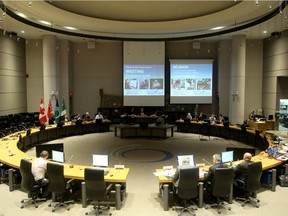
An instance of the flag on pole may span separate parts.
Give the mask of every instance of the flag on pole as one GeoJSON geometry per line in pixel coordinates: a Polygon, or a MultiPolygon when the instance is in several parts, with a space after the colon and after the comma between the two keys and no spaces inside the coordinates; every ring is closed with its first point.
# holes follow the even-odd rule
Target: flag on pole
{"type": "Polygon", "coordinates": [[[43,100],[41,97],[40,103],[40,107],[39,120],[40,124],[45,124],[47,122],[47,118],[45,113],[44,102],[43,104],[43,100]]]}
{"type": "Polygon", "coordinates": [[[56,101],[54,113],[55,121],[56,124],[58,124],[60,120],[60,109],[58,99],[56,96],[56,101]]]}
{"type": "Polygon", "coordinates": [[[61,112],[61,116],[63,116],[67,114],[65,103],[64,98],[64,96],[62,100],[61,112]]]}
{"type": "Polygon", "coordinates": [[[48,108],[47,112],[47,116],[49,120],[51,117],[52,107],[51,98],[49,98],[48,108]]]}

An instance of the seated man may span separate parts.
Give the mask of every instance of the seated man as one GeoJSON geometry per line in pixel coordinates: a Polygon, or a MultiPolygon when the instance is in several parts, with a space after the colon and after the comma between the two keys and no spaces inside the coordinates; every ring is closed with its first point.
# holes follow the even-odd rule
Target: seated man
{"type": "Polygon", "coordinates": [[[248,165],[254,162],[252,161],[251,160],[252,156],[250,153],[246,152],[243,156],[243,162],[237,165],[234,170],[234,177],[233,192],[235,197],[238,196],[244,195],[245,190],[243,182],[244,183],[245,183],[247,178],[248,172],[248,165]]]}
{"type": "Polygon", "coordinates": [[[47,159],[49,156],[49,155],[48,151],[45,151],[45,150],[40,153],[40,157],[35,159],[32,165],[32,171],[35,181],[38,184],[42,187],[42,192],[40,196],[44,198],[46,198],[48,195],[48,190],[47,192],[49,180],[46,177],[47,163],[47,159]]]}
{"type": "Polygon", "coordinates": [[[205,187],[208,193],[211,193],[213,185],[213,181],[214,175],[216,168],[228,168],[228,166],[224,163],[222,163],[222,160],[220,155],[218,154],[214,154],[213,157],[213,165],[210,166],[209,169],[208,173],[204,175],[205,185],[205,187]]]}
{"type": "Polygon", "coordinates": [[[189,157],[183,157],[182,161],[182,165],[177,167],[177,168],[173,177],[174,192],[177,194],[178,191],[177,190],[180,177],[180,169],[183,168],[189,168],[194,167],[190,165],[190,161],[189,157]]]}

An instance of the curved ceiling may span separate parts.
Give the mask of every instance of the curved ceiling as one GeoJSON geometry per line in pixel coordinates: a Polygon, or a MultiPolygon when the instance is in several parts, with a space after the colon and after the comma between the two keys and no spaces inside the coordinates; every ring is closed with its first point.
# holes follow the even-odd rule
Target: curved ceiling
{"type": "MultiPolygon", "coordinates": [[[[184,39],[205,38],[204,37],[235,32],[238,34],[245,34],[250,27],[266,21],[280,12],[285,8],[287,1],[267,1],[262,0],[250,1],[243,1],[227,0],[217,1],[213,0],[209,1],[168,1],[162,0],[126,1],[122,0],[106,1],[93,0],[87,1],[45,1],[41,0],[27,1],[17,1],[3,0],[2,9],[8,16],[2,18],[3,22],[2,29],[9,31],[10,26],[16,26],[16,22],[21,22],[22,26],[27,25],[37,29],[38,33],[34,31],[34,35],[45,34],[53,32],[62,35],[67,35],[85,38],[96,38],[119,40],[161,40],[184,39]],[[11,16],[14,20],[8,20],[11,16]]],[[[279,29],[279,22],[281,30],[286,29],[287,23],[286,8],[285,14],[277,23],[277,32],[279,29]]],[[[267,27],[258,27],[258,38],[261,31],[267,27]]],[[[269,29],[274,29],[273,24],[267,24],[269,29]]]]}

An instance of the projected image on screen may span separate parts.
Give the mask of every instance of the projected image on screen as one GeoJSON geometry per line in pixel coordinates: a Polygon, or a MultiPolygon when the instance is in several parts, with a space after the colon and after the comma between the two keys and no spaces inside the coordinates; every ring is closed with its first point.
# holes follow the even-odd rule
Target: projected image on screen
{"type": "Polygon", "coordinates": [[[124,106],[164,106],[165,82],[165,74],[164,70],[165,68],[165,42],[131,42],[125,41],[123,44],[123,103],[124,106]]]}
{"type": "Polygon", "coordinates": [[[213,60],[207,59],[209,60],[170,60],[170,78],[171,76],[170,85],[170,103],[212,103],[212,88],[213,78],[212,80],[213,72],[213,60]]]}

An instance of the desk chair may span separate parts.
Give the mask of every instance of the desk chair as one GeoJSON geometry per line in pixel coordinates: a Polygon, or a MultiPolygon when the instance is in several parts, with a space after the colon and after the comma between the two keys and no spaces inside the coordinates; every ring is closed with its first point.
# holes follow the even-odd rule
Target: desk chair
{"type": "MultiPolygon", "coordinates": [[[[96,216],[97,215],[104,213],[111,215],[111,213],[109,213],[110,206],[104,206],[100,204],[102,202],[106,200],[110,192],[112,185],[111,183],[108,187],[106,187],[106,183],[104,180],[104,171],[103,169],[85,168],[84,172],[84,176],[86,191],[86,195],[88,200],[94,201],[94,207],[96,216]]],[[[86,212],[85,214],[87,215],[90,213],[86,212]]]]}
{"type": "MultiPolygon", "coordinates": [[[[205,210],[206,209],[210,206],[211,207],[215,207],[216,205],[219,215],[221,212],[221,207],[224,207],[224,201],[231,193],[232,186],[233,182],[234,174],[233,168],[216,168],[215,170],[213,179],[212,184],[212,196],[216,198],[216,202],[211,204],[212,205],[205,206],[205,210]]],[[[228,210],[231,210],[231,208],[228,204],[228,210]]]]}
{"type": "Polygon", "coordinates": [[[239,201],[243,201],[241,204],[242,207],[244,207],[246,203],[250,203],[254,205],[258,208],[259,208],[259,204],[260,200],[256,198],[257,194],[257,191],[260,190],[261,186],[262,166],[262,162],[261,161],[253,163],[252,163],[248,165],[248,173],[246,182],[236,179],[238,185],[241,185],[241,188],[243,188],[243,192],[247,195],[244,198],[240,197],[236,197],[235,199],[239,201]]]}
{"type": "Polygon", "coordinates": [[[22,159],[20,163],[20,171],[22,179],[21,182],[21,188],[23,188],[28,194],[28,198],[26,199],[21,200],[21,208],[24,208],[24,203],[30,202],[34,204],[36,209],[37,207],[38,209],[38,203],[36,202],[42,201],[46,201],[46,198],[38,198],[38,196],[40,193],[41,188],[40,185],[36,184],[34,177],[31,170],[32,165],[30,161],[23,159],[22,159]]]}
{"type": "Polygon", "coordinates": [[[68,204],[75,202],[73,200],[65,201],[63,201],[65,193],[66,191],[67,193],[69,189],[69,185],[70,181],[68,183],[66,180],[64,176],[64,166],[61,164],[52,163],[48,163],[47,166],[47,174],[49,181],[48,189],[52,194],[52,198],[56,199],[56,200],[52,200],[52,203],[48,204],[50,208],[54,202],[55,204],[52,208],[52,212],[55,212],[56,208],[60,206],[64,206],[69,212],[70,208],[68,204]],[[57,202],[57,197],[60,200],[57,202]]]}
{"type": "MultiPolygon", "coordinates": [[[[193,205],[191,209],[191,206],[188,206],[187,201],[192,199],[198,197],[198,190],[199,172],[199,168],[197,167],[193,167],[191,168],[180,168],[179,173],[178,193],[178,197],[182,200],[183,200],[183,204],[181,212],[177,215],[181,215],[184,212],[188,212],[192,215],[196,215],[195,214],[192,210],[197,210],[196,204],[195,204],[191,201],[193,205]]],[[[177,207],[172,208],[175,209],[179,207],[177,207]]]]}

